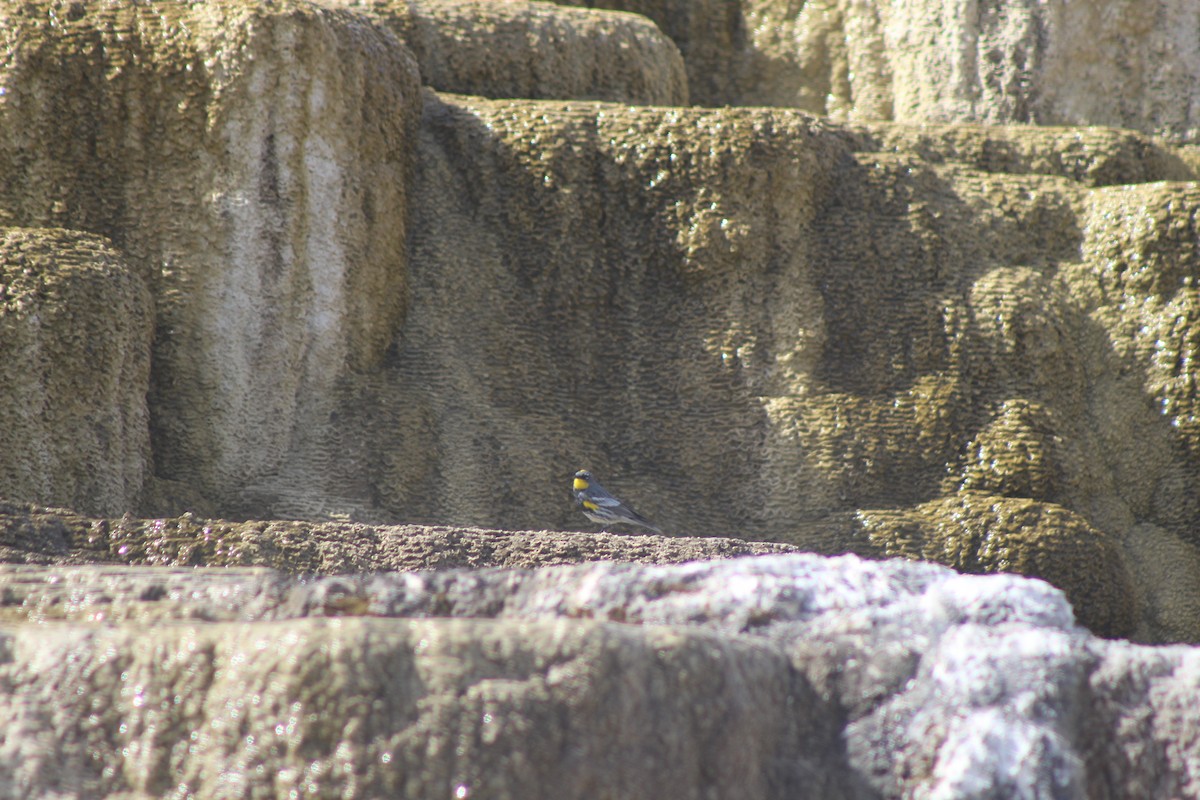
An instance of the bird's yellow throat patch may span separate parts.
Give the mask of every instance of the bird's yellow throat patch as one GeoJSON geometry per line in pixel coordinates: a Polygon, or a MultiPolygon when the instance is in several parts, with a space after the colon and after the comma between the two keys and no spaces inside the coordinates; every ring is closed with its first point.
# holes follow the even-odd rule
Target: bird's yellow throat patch
{"type": "Polygon", "coordinates": [[[585,490],[589,487],[589,483],[585,480],[581,478],[576,477],[573,483],[573,487],[575,491],[581,491],[585,490]]]}
{"type": "Polygon", "coordinates": [[[583,500],[582,504],[584,508],[594,511],[598,509],[598,505],[595,503],[587,500],[583,500]]]}

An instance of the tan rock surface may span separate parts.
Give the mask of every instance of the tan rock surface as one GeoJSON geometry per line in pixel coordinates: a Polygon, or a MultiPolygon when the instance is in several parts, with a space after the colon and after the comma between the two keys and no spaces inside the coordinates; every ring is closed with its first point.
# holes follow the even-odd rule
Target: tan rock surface
{"type": "Polygon", "coordinates": [[[0,228],[0,388],[0,493],[58,503],[96,514],[118,514],[139,504],[143,486],[151,472],[147,400],[153,327],[153,300],[143,281],[109,242],[95,235],[59,229],[0,228]]]}
{"type": "Polygon", "coordinates": [[[541,2],[473,0],[324,0],[325,4],[371,13],[384,21],[409,48],[420,63],[422,82],[440,91],[499,98],[588,99],[646,105],[686,105],[688,101],[687,73],[676,45],[642,15],[561,7],[541,2]]]}
{"type": "Polygon", "coordinates": [[[1144,0],[1098,4],[1059,0],[1041,3],[1011,1],[990,4],[968,13],[940,2],[862,3],[855,0],[719,0],[603,0],[597,5],[645,14],[678,44],[686,60],[693,102],[708,105],[770,105],[800,108],[844,120],[892,120],[901,122],[1032,123],[1043,125],[1104,125],[1129,128],[1194,143],[1200,128],[1196,110],[1200,83],[1200,12],[1187,0],[1144,0]]]}
{"type": "MultiPolygon", "coordinates": [[[[1021,498],[1006,498],[963,492],[901,512],[865,511],[859,513],[857,536],[868,540],[864,552],[943,563],[965,573],[981,574],[1007,572],[1041,578],[1064,589],[1080,623],[1103,636],[1153,636],[1147,629],[1135,630],[1139,610],[1131,572],[1119,542],[1088,525],[1083,518],[1057,506],[1021,498]]],[[[1194,582],[1189,578],[1180,584],[1188,587],[1194,582]]]]}
{"type": "MultiPolygon", "coordinates": [[[[963,129],[923,132],[910,150],[893,150],[917,134],[883,127],[847,134],[792,111],[630,110],[603,106],[497,103],[443,97],[428,103],[416,186],[426,202],[415,212],[413,309],[370,405],[390,409],[365,440],[382,441],[404,430],[372,476],[384,506],[426,517],[517,526],[532,516],[566,526],[572,512],[562,500],[566,474],[588,464],[633,505],[673,532],[774,535],[831,510],[922,502],[962,486],[1025,495],[1083,510],[1100,526],[1128,521],[1105,503],[1114,496],[1127,503],[1162,469],[1192,470],[1168,449],[1170,420],[1144,417],[1164,438],[1141,436],[1160,469],[1120,480],[1108,470],[1135,454],[1111,435],[1111,417],[1132,421],[1147,413],[1145,388],[1129,384],[1114,394],[1104,381],[1124,368],[1092,316],[1084,228],[1090,206],[1124,194],[1083,183],[1132,175],[1151,179],[1178,167],[1146,141],[1098,134],[1071,160],[1050,158],[1068,135],[1060,131],[963,129]],[[1006,455],[987,437],[1008,441],[1009,431],[1025,431],[1026,448],[1006,455]],[[398,453],[447,453],[435,470],[398,453]],[[607,169],[569,144],[592,139],[607,169]],[[614,208],[595,198],[637,196],[640,205],[614,208]],[[465,189],[470,175],[496,189],[486,196],[465,189]],[[525,402],[527,386],[540,387],[535,403],[525,402]]],[[[1167,233],[1131,226],[1122,229],[1152,248],[1167,233]]]]}
{"type": "Polygon", "coordinates": [[[600,0],[596,2],[564,2],[556,0],[561,5],[600,8],[630,12],[646,16],[677,45],[684,59],[691,101],[698,104],[715,106],[744,104],[738,97],[742,87],[740,57],[744,56],[746,33],[741,0],[600,0]]]}
{"type": "Polygon", "coordinates": [[[0,206],[15,225],[65,225],[110,237],[154,290],[158,311],[150,403],[157,474],[221,499],[248,480],[276,471],[284,454],[304,445],[302,431],[329,417],[332,394],[345,374],[377,364],[405,310],[405,196],[412,130],[420,105],[415,63],[393,36],[361,16],[300,3],[217,2],[192,5],[167,2],[129,4],[63,3],[7,4],[2,27],[7,56],[0,71],[0,206]]]}
{"type": "MultiPolygon", "coordinates": [[[[967,488],[1059,505],[1083,515],[1084,526],[1046,527],[1043,535],[1075,537],[1079,554],[1096,553],[1110,579],[1063,582],[1092,556],[1038,555],[1064,564],[1039,568],[1075,596],[1093,596],[1101,629],[1126,633],[1139,613],[1124,564],[1111,545],[1141,546],[1129,527],[1137,520],[1180,527],[1196,467],[1171,443],[1187,433],[1148,410],[1146,384],[1110,382],[1126,371],[1090,311],[1085,216],[1115,190],[1088,188],[1096,181],[1157,178],[1183,167],[1145,140],[1096,131],[1070,159],[1062,155],[1066,131],[870,128],[844,134],[794,112],[617,110],[565,104],[548,120],[545,106],[442,98],[429,101],[417,185],[429,204],[416,211],[414,309],[377,399],[408,434],[398,451],[448,453],[437,470],[384,453],[375,476],[383,504],[418,513],[518,527],[523,512],[567,524],[557,483],[577,464],[619,476],[618,493],[669,531],[787,540],[831,553],[837,544],[805,535],[808,524],[847,508],[906,508],[967,488]],[[589,197],[630,196],[624,182],[652,187],[626,218],[586,203],[589,197]],[[564,143],[586,139],[595,124],[612,169],[599,173],[564,143]],[[457,191],[466,175],[484,175],[492,196],[457,191]],[[530,303],[555,311],[511,327],[530,303]],[[527,405],[521,386],[539,386],[537,405],[527,405]],[[1120,437],[1115,421],[1145,429],[1120,437]],[[533,458],[516,457],[528,441],[537,449],[533,458]],[[614,386],[624,386],[621,405],[612,403],[614,386]],[[518,208],[511,199],[542,197],[518,208]]],[[[1174,247],[1156,229],[1125,227],[1145,247],[1174,247]]],[[[1025,544],[1022,523],[991,529],[1025,544]]],[[[1171,197],[1187,188],[1161,185],[1171,197]]]]}
{"type": "Polygon", "coordinates": [[[597,564],[529,570],[474,570],[290,579],[268,570],[0,566],[0,786],[8,796],[161,796],[182,790],[199,797],[321,795],[426,797],[449,793],[495,796],[850,797],[962,796],[968,790],[1018,798],[1046,796],[1198,796],[1186,779],[1196,751],[1195,648],[1142,647],[1096,639],[1076,626],[1062,594],[1044,583],[1011,576],[963,576],[937,565],[793,554],[668,566],[597,564]]]}
{"type": "MultiPolygon", "coordinates": [[[[1189,622],[1196,582],[1186,565],[1151,579],[1147,553],[1161,554],[1164,543],[1135,551],[1136,587],[1118,543],[1063,508],[1033,501],[965,493],[904,511],[864,511],[854,516],[836,515],[797,529],[792,545],[709,537],[630,536],[601,533],[533,531],[494,531],[442,526],[391,526],[273,521],[230,522],[185,516],[172,519],[95,519],[59,510],[0,504],[0,559],[7,563],[68,566],[97,563],[162,567],[223,566],[233,568],[268,567],[294,574],[323,575],[373,571],[508,567],[525,568],[604,561],[662,564],[806,550],[834,554],[852,551],[866,556],[936,561],[968,573],[1010,572],[1041,578],[1064,588],[1080,622],[1101,636],[1133,636],[1138,639],[1187,638],[1194,634],[1189,622]]],[[[107,571],[121,587],[135,571],[115,565],[107,571]]],[[[1179,542],[1174,559],[1190,549],[1179,542]]],[[[156,598],[166,590],[150,588],[156,598]]],[[[68,580],[62,590],[74,594],[68,580]]]]}
{"type": "Polygon", "coordinates": [[[154,290],[158,311],[150,410],[155,476],[142,487],[146,515],[285,518],[519,529],[579,527],[566,476],[583,465],[671,534],[773,538],[833,553],[862,543],[832,540],[821,521],[866,510],[937,515],[963,491],[1034,502],[1031,520],[1078,514],[1080,523],[1035,534],[1002,524],[1005,551],[1050,537],[1056,554],[989,562],[988,569],[1031,563],[1078,598],[1103,591],[1097,627],[1121,632],[1135,618],[1147,638],[1196,627],[1186,619],[1143,620],[1144,612],[1187,607],[1148,594],[1194,595],[1194,580],[1127,591],[1128,562],[1108,558],[1112,541],[1142,560],[1145,528],[1195,548],[1197,452],[1190,373],[1195,187],[1163,181],[1189,177],[1188,159],[1137,134],[1105,130],[835,125],[790,110],[639,108],[588,102],[496,101],[417,93],[415,63],[393,35],[364,15],[297,3],[267,6],[226,2],[194,6],[70,6],[60,17],[27,5],[9,10],[12,45],[0,115],[0,195],[7,217],[23,225],[59,220],[109,235],[154,290]],[[1068,553],[1099,553],[1107,581],[1078,576],[1068,553]]]}
{"type": "Polygon", "coordinates": [[[784,109],[635,107],[597,102],[494,101],[419,90],[418,60],[435,87],[684,103],[680,58],[651,24],[633,16],[527,5],[414,1],[336,9],[302,1],[121,4],[36,0],[0,7],[0,437],[0,561],[0,613],[0,796],[619,796],[623,797],[1196,796],[1196,652],[1096,640],[1081,629],[1153,642],[1200,641],[1200,426],[1197,422],[1197,154],[1118,129],[931,126],[929,120],[1116,123],[1186,142],[1195,140],[1197,12],[1184,2],[995,4],[966,17],[929,6],[759,0],[621,4],[652,17],[683,53],[694,102],[793,104],[833,120],[784,109]],[[570,505],[569,474],[583,466],[675,537],[547,531],[585,524],[570,505]],[[1022,572],[1062,588],[1009,575],[963,576],[930,564],[784,553],[792,549],[938,560],[965,572],[1022,572]]]}
{"type": "Polygon", "coordinates": [[[631,536],[608,533],[538,531],[508,531],[413,525],[381,526],[333,522],[315,523],[282,520],[237,522],[204,519],[188,514],[176,518],[138,519],[128,516],[118,519],[90,518],[68,511],[0,503],[0,560],[10,563],[63,565],[97,563],[179,567],[206,566],[269,567],[290,573],[321,574],[374,571],[496,567],[530,567],[607,560],[647,563],[666,563],[796,551],[792,545],[709,537],[631,536]]]}
{"type": "Polygon", "coordinates": [[[802,786],[822,797],[848,797],[831,713],[777,650],[693,633],[575,621],[498,625],[492,621],[336,619],[253,625],[176,626],[148,636],[136,628],[26,627],[4,637],[0,718],[7,733],[4,760],[14,784],[82,796],[110,796],[121,791],[156,797],[182,790],[200,797],[240,795],[283,797],[299,788],[313,796],[435,797],[466,791],[473,796],[543,798],[596,796],[647,797],[770,797],[802,786]]]}

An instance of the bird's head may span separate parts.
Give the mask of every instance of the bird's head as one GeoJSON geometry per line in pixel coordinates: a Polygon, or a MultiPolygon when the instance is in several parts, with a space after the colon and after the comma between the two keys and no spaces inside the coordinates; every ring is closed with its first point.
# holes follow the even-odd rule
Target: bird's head
{"type": "Polygon", "coordinates": [[[592,474],[586,470],[579,470],[574,475],[573,489],[577,491],[582,491],[587,489],[592,481],[592,474]]]}

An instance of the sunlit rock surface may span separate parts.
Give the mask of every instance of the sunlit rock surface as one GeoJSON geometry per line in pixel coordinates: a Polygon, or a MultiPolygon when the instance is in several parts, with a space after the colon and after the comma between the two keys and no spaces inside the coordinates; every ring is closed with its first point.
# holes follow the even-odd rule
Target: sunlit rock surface
{"type": "Polygon", "coordinates": [[[0,797],[1197,797],[1196,652],[1098,638],[1200,642],[1200,437],[1197,362],[1197,10],[1183,0],[979,4],[978,14],[947,14],[945,4],[726,0],[602,2],[644,14],[474,0],[215,0],[206,3],[33,0],[0,8],[0,560],[0,682],[0,797]],[[669,535],[586,534],[567,490],[575,469],[586,466],[669,535]],[[985,127],[963,122],[1080,125],[985,127]]]}
{"type": "MultiPolygon", "coordinates": [[[[65,227],[107,236],[152,290],[157,312],[149,402],[155,475],[182,484],[193,498],[227,497],[247,481],[277,470],[281,457],[304,445],[301,430],[327,422],[339,382],[348,374],[378,364],[405,312],[407,178],[420,102],[416,63],[392,35],[364,17],[300,2],[265,3],[220,1],[200,4],[148,3],[7,4],[0,10],[5,57],[0,70],[0,211],[9,225],[65,227]]],[[[147,485],[147,499],[153,504],[160,490],[147,485]]]]}
{"type": "MultiPolygon", "coordinates": [[[[650,107],[580,100],[480,99],[419,89],[444,67],[487,86],[486,28],[472,23],[490,18],[504,52],[526,65],[559,65],[495,92],[621,98],[627,102],[683,102],[675,52],[651,24],[628,14],[540,6],[438,3],[331,7],[293,1],[5,7],[0,71],[0,217],[15,228],[59,226],[108,239],[113,254],[151,290],[155,310],[148,392],[131,366],[121,391],[89,398],[90,417],[66,411],[87,382],[89,359],[56,359],[63,380],[47,385],[35,370],[16,370],[4,388],[8,406],[29,410],[26,399],[52,389],[44,399],[58,441],[98,442],[120,421],[122,444],[36,462],[38,450],[12,450],[1,491],[10,500],[176,519],[185,510],[203,517],[563,530],[579,523],[565,485],[575,468],[588,467],[668,533],[781,541],[824,553],[933,558],[965,571],[1014,571],[1047,578],[1073,599],[1080,621],[1104,633],[1151,641],[1200,640],[1196,562],[1200,429],[1196,423],[1192,319],[1198,316],[1194,219],[1198,202],[1188,153],[1142,135],[1109,129],[906,125],[852,121],[846,125],[791,109],[650,107]],[[601,59],[616,71],[595,70],[602,42],[628,57],[601,59]],[[84,462],[94,479],[69,476],[84,462]]],[[[775,7],[713,3],[659,17],[659,29],[676,22],[697,33],[679,46],[690,57],[722,18],[735,40],[749,18],[769,26],[775,7]]],[[[104,365],[145,365],[145,342],[119,325],[80,339],[107,339],[104,365]]],[[[4,310],[12,342],[37,342],[35,319],[4,310]]],[[[57,260],[79,257],[68,241],[57,260]]]]}
{"type": "Polygon", "coordinates": [[[326,5],[370,13],[382,20],[412,52],[419,64],[423,83],[441,91],[498,98],[587,99],[646,105],[686,105],[688,101],[687,76],[678,48],[647,18],[638,14],[584,10],[541,2],[473,0],[321,0],[326,5]]]}
{"type": "Polygon", "coordinates": [[[0,569],[4,624],[0,631],[0,767],[9,796],[172,795],[285,797],[294,792],[322,795],[482,796],[761,797],[1196,797],[1187,768],[1196,758],[1195,658],[1188,648],[1147,648],[1096,639],[1074,624],[1066,599],[1047,584],[1011,576],[962,576],[940,566],[795,554],[673,566],[598,564],[540,569],[367,575],[297,580],[266,570],[203,570],[8,566],[0,569]]]}
{"type": "MultiPolygon", "coordinates": [[[[740,0],[601,0],[594,5],[644,13],[678,44],[686,60],[693,101],[705,105],[772,105],[801,108],[841,119],[1119,126],[1195,143],[1200,126],[1196,111],[1200,80],[1200,11],[1190,0],[1143,0],[1103,3],[1009,0],[965,9],[933,0],[897,2],[740,0]]],[[[570,5],[593,5],[592,1],[568,0],[570,5]]]]}

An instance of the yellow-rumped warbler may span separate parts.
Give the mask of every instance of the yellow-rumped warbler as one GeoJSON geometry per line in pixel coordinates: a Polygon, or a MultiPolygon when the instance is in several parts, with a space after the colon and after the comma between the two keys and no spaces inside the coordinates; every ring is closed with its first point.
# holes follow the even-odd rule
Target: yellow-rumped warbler
{"type": "Polygon", "coordinates": [[[649,529],[661,534],[662,530],[625,505],[607,491],[594,479],[591,473],[585,470],[580,470],[574,474],[573,489],[577,501],[588,518],[604,526],[621,523],[635,524],[649,529]]]}

